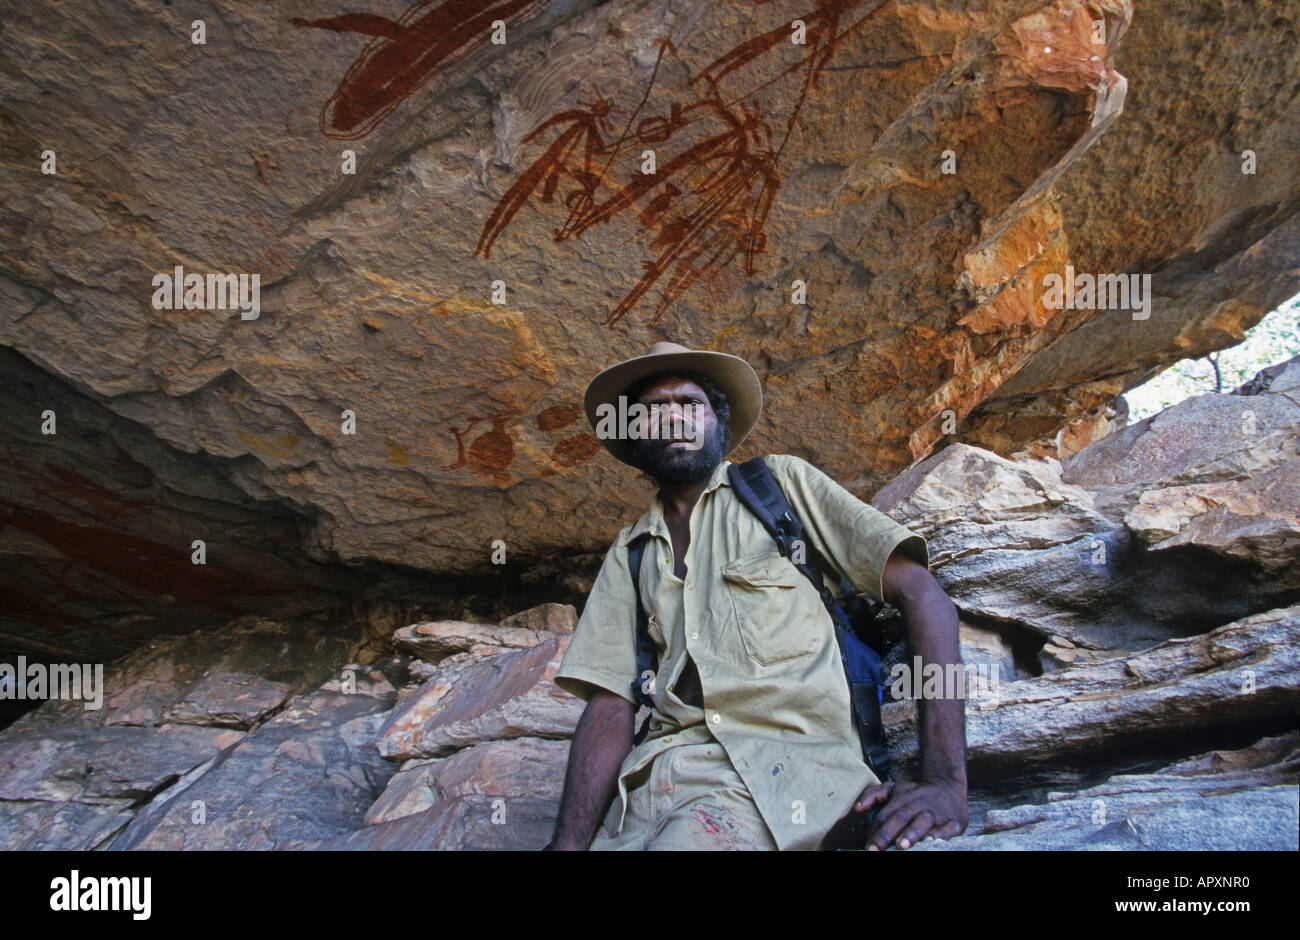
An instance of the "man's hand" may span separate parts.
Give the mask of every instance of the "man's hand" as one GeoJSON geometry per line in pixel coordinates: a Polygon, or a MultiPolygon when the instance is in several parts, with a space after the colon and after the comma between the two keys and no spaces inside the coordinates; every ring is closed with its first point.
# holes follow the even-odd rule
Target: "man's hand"
{"type": "Polygon", "coordinates": [[[962,782],[890,782],[871,786],[865,789],[853,807],[853,812],[861,813],[878,806],[874,822],[868,831],[866,848],[869,852],[883,850],[893,844],[904,850],[928,837],[947,839],[965,832],[968,821],[966,787],[962,782]]]}
{"type": "MultiPolygon", "coordinates": [[[[919,762],[918,782],[884,783],[866,788],[852,808],[859,814],[875,807],[877,811],[867,833],[867,849],[879,851],[894,845],[904,850],[931,835],[946,839],[964,832],[968,822],[965,752],[964,699],[960,689],[955,698],[921,698],[918,702],[919,762]]],[[[900,609],[906,622],[909,649],[926,664],[935,664],[945,669],[961,666],[957,610],[929,571],[897,549],[888,560],[883,575],[884,599],[900,609]]]]}

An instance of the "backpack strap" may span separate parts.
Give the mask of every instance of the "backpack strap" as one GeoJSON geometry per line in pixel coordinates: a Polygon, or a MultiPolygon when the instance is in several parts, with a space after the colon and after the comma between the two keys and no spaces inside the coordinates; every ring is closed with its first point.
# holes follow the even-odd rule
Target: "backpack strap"
{"type": "Polygon", "coordinates": [[[639,583],[639,573],[649,532],[639,536],[629,544],[628,557],[631,580],[636,602],[636,673],[631,684],[631,692],[637,703],[646,707],[652,707],[652,700],[643,689],[647,671],[653,673],[656,665],[657,650],[648,630],[648,620],[643,606],[639,583]]]}
{"type": "Polygon", "coordinates": [[[832,608],[838,606],[835,597],[826,586],[822,577],[825,564],[819,552],[806,535],[803,527],[763,458],[757,457],[739,465],[733,465],[728,469],[732,484],[741,501],[761,522],[776,542],[780,553],[791,560],[798,570],[813,583],[834,621],[840,619],[832,608]],[[793,557],[795,543],[802,545],[803,562],[793,557]]]}
{"type": "MultiPolygon", "coordinates": [[[[851,706],[866,761],[881,782],[890,779],[892,764],[885,743],[881,709],[883,700],[882,667],[879,655],[857,636],[850,620],[824,581],[822,573],[827,567],[821,555],[812,543],[764,459],[756,456],[747,462],[729,467],[729,477],[739,499],[760,521],[776,542],[780,553],[791,560],[818,592],[833,622],[849,689],[851,706]],[[792,552],[796,543],[803,545],[803,561],[796,560],[792,552]]],[[[853,587],[842,577],[841,588],[849,598],[854,596],[853,587]]]]}
{"type": "MultiPolygon", "coordinates": [[[[630,575],[636,603],[636,672],[631,684],[631,693],[637,705],[653,710],[653,698],[646,690],[646,684],[655,682],[657,668],[657,649],[648,629],[648,619],[643,606],[639,583],[639,572],[650,532],[644,532],[629,543],[628,556],[630,575]]],[[[634,746],[640,744],[647,734],[649,723],[648,717],[633,739],[634,746]]]]}

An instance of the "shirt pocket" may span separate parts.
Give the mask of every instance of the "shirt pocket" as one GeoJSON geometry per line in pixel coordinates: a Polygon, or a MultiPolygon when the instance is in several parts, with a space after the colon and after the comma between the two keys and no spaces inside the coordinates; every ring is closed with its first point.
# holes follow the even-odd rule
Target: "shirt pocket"
{"type": "Polygon", "coordinates": [[[818,634],[814,619],[807,614],[807,599],[801,588],[811,586],[790,561],[775,550],[736,560],[722,567],[721,574],[732,605],[739,633],[748,655],[761,665],[771,665],[810,654],[817,648],[818,634]]]}

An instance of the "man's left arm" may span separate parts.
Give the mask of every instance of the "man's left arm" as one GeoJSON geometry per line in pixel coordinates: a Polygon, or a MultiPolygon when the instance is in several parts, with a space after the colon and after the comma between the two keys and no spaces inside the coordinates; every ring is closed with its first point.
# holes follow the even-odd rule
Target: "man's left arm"
{"type": "MultiPolygon", "coordinates": [[[[854,806],[855,813],[877,808],[876,819],[867,836],[867,850],[882,850],[893,844],[905,850],[928,836],[948,839],[965,831],[968,821],[964,720],[964,698],[919,698],[920,778],[915,782],[889,782],[867,788],[854,806]]],[[[958,615],[952,602],[925,566],[896,550],[889,557],[882,576],[884,599],[903,612],[911,655],[920,657],[924,664],[937,663],[947,675],[949,665],[961,666],[958,632],[958,615]]]]}

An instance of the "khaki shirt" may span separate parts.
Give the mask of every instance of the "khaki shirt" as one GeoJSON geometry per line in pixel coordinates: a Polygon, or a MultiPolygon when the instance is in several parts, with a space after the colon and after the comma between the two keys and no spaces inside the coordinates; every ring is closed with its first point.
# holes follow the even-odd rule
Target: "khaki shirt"
{"type": "MultiPolygon", "coordinates": [[[[658,497],[636,523],[623,529],[608,551],[555,681],[561,688],[587,701],[596,686],[634,702],[636,608],[628,566],[628,542],[649,531],[639,582],[651,634],[660,652],[648,738],[629,752],[619,772],[618,832],[626,811],[627,779],[671,747],[715,740],[722,745],[781,848],[816,848],[827,830],[847,813],[863,788],[878,781],[863,761],[832,621],[813,585],[777,550],[775,541],[732,491],[725,460],[720,463],[690,515],[686,581],[675,576],[671,540],[658,497]],[[697,665],[704,708],[689,706],[673,693],[690,655],[697,665]]],[[[844,574],[859,594],[881,599],[885,563],[897,546],[928,566],[926,541],[846,491],[814,466],[793,455],[771,455],[765,459],[815,547],[835,570],[828,583],[844,574]]]]}

